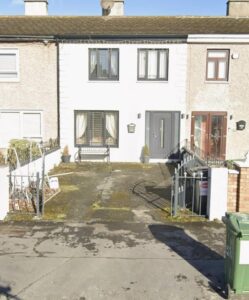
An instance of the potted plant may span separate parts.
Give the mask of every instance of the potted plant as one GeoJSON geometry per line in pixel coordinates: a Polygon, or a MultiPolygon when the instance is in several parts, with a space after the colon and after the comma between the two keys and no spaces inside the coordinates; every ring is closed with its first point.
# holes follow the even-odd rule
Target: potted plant
{"type": "Polygon", "coordinates": [[[149,163],[150,156],[149,147],[146,145],[145,145],[142,150],[142,157],[143,163],[149,163]]]}
{"type": "Polygon", "coordinates": [[[71,155],[69,153],[69,149],[67,145],[66,145],[63,150],[61,158],[63,163],[69,163],[71,158],[71,155]]]}

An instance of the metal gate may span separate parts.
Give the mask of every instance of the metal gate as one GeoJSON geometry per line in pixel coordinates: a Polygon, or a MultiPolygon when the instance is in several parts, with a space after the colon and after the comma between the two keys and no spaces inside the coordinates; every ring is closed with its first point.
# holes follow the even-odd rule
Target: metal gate
{"type": "Polygon", "coordinates": [[[36,176],[29,175],[29,176],[25,175],[21,175],[11,174],[9,177],[10,185],[9,183],[10,189],[10,212],[15,212],[36,213],[39,217],[42,212],[42,190],[41,186],[42,184],[42,180],[40,177],[39,173],[37,173],[36,176]]]}
{"type": "Polygon", "coordinates": [[[200,165],[198,161],[193,156],[188,155],[182,158],[184,159],[178,165],[172,178],[171,201],[171,214],[174,216],[180,215],[189,216],[206,216],[207,214],[208,183],[208,169],[206,166],[200,165]]]}

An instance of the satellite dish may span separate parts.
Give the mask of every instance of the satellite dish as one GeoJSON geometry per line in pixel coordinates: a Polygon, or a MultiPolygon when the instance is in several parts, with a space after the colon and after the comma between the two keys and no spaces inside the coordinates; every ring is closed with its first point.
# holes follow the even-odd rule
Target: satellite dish
{"type": "Polygon", "coordinates": [[[104,10],[110,10],[114,5],[114,1],[110,0],[101,0],[101,5],[104,10]]]}

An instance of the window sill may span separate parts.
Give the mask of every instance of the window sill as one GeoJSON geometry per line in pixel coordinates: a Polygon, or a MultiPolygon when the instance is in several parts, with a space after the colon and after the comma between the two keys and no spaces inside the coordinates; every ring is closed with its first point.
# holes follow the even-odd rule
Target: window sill
{"type": "Polygon", "coordinates": [[[212,81],[211,80],[209,81],[205,80],[204,83],[209,84],[228,84],[231,82],[227,81],[214,81],[216,80],[212,81]]]}
{"type": "Polygon", "coordinates": [[[157,80],[137,80],[136,83],[149,83],[153,84],[153,83],[168,84],[169,82],[170,81],[157,80]]]}
{"type": "Polygon", "coordinates": [[[18,78],[12,79],[8,78],[4,79],[6,78],[1,78],[0,81],[0,83],[15,83],[20,82],[20,79],[18,78]]]}
{"type": "Polygon", "coordinates": [[[96,83],[94,84],[99,83],[106,83],[106,84],[110,83],[114,83],[118,84],[121,82],[118,80],[88,80],[88,83],[96,83]]]}

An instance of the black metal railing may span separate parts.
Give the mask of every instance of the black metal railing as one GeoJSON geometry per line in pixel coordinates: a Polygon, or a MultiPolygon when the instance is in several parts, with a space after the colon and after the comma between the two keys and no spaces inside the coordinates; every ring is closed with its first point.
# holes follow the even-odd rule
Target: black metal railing
{"type": "Polygon", "coordinates": [[[185,144],[181,149],[186,152],[193,156],[203,164],[207,166],[224,166],[226,161],[218,156],[208,154],[204,151],[196,146],[191,144],[187,139],[185,142],[185,144]]]}

